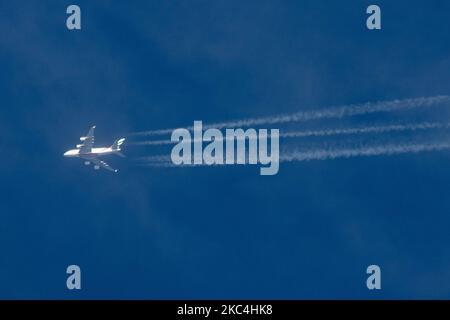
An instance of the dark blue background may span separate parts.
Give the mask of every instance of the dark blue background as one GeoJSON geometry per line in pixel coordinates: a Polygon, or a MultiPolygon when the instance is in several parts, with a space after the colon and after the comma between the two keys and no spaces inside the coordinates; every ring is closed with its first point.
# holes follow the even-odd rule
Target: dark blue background
{"type": "Polygon", "coordinates": [[[97,124],[97,143],[106,145],[127,132],[191,125],[194,119],[210,122],[292,112],[335,105],[450,93],[449,26],[450,1],[375,1],[382,9],[382,31],[368,31],[365,25],[367,7],[372,1],[75,1],[82,9],[82,31],[68,31],[65,26],[67,1],[0,1],[0,157],[0,298],[448,298],[450,290],[450,202],[449,191],[450,171],[448,152],[282,164],[278,176],[260,176],[257,167],[237,167],[150,169],[133,166],[130,159],[111,158],[110,163],[121,170],[117,175],[84,167],[80,161],[62,158],[62,153],[73,146],[92,124],[97,124]],[[365,269],[372,263],[382,267],[382,292],[367,291],[365,269]],[[71,263],[82,268],[82,291],[66,290],[66,268],[71,263]]]}

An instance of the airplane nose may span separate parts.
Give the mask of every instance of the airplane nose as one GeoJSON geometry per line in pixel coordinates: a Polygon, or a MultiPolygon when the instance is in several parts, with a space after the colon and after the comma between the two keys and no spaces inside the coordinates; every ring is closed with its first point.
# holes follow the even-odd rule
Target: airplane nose
{"type": "Polygon", "coordinates": [[[65,152],[64,152],[63,156],[66,157],[67,157],[68,153],[67,151],[65,152]]]}

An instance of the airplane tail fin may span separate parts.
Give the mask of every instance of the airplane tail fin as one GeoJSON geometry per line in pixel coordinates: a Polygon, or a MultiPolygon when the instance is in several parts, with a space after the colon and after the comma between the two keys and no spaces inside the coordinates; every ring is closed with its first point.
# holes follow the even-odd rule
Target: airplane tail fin
{"type": "Polygon", "coordinates": [[[125,140],[125,138],[121,138],[117,140],[116,140],[111,147],[111,149],[115,151],[119,151],[121,150],[120,147],[124,142],[125,140]]]}

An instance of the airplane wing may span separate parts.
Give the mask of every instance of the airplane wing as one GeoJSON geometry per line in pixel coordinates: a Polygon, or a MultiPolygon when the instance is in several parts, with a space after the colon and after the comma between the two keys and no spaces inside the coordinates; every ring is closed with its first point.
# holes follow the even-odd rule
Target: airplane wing
{"type": "Polygon", "coordinates": [[[118,170],[111,167],[105,162],[96,158],[92,158],[88,160],[90,161],[95,165],[97,165],[107,170],[114,172],[118,172],[118,170]]]}
{"type": "Polygon", "coordinates": [[[91,150],[94,144],[95,139],[94,136],[94,132],[95,126],[92,126],[86,136],[80,138],[80,139],[82,142],[82,144],[78,145],[80,149],[80,153],[89,153],[91,150]]]}

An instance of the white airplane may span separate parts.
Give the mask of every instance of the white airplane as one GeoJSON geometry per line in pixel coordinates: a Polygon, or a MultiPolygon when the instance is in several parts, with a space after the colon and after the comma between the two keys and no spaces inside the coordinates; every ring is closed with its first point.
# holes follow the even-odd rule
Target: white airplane
{"type": "Polygon", "coordinates": [[[125,142],[125,138],[121,138],[115,141],[111,147],[94,148],[94,132],[95,126],[92,126],[86,136],[80,138],[81,144],[76,145],[76,149],[69,150],[64,153],[64,157],[76,157],[84,159],[84,164],[87,165],[93,164],[96,171],[101,167],[110,171],[117,172],[119,171],[110,167],[107,163],[103,161],[98,159],[101,156],[112,154],[115,154],[124,157],[124,156],[121,152],[120,146],[125,142]]]}

